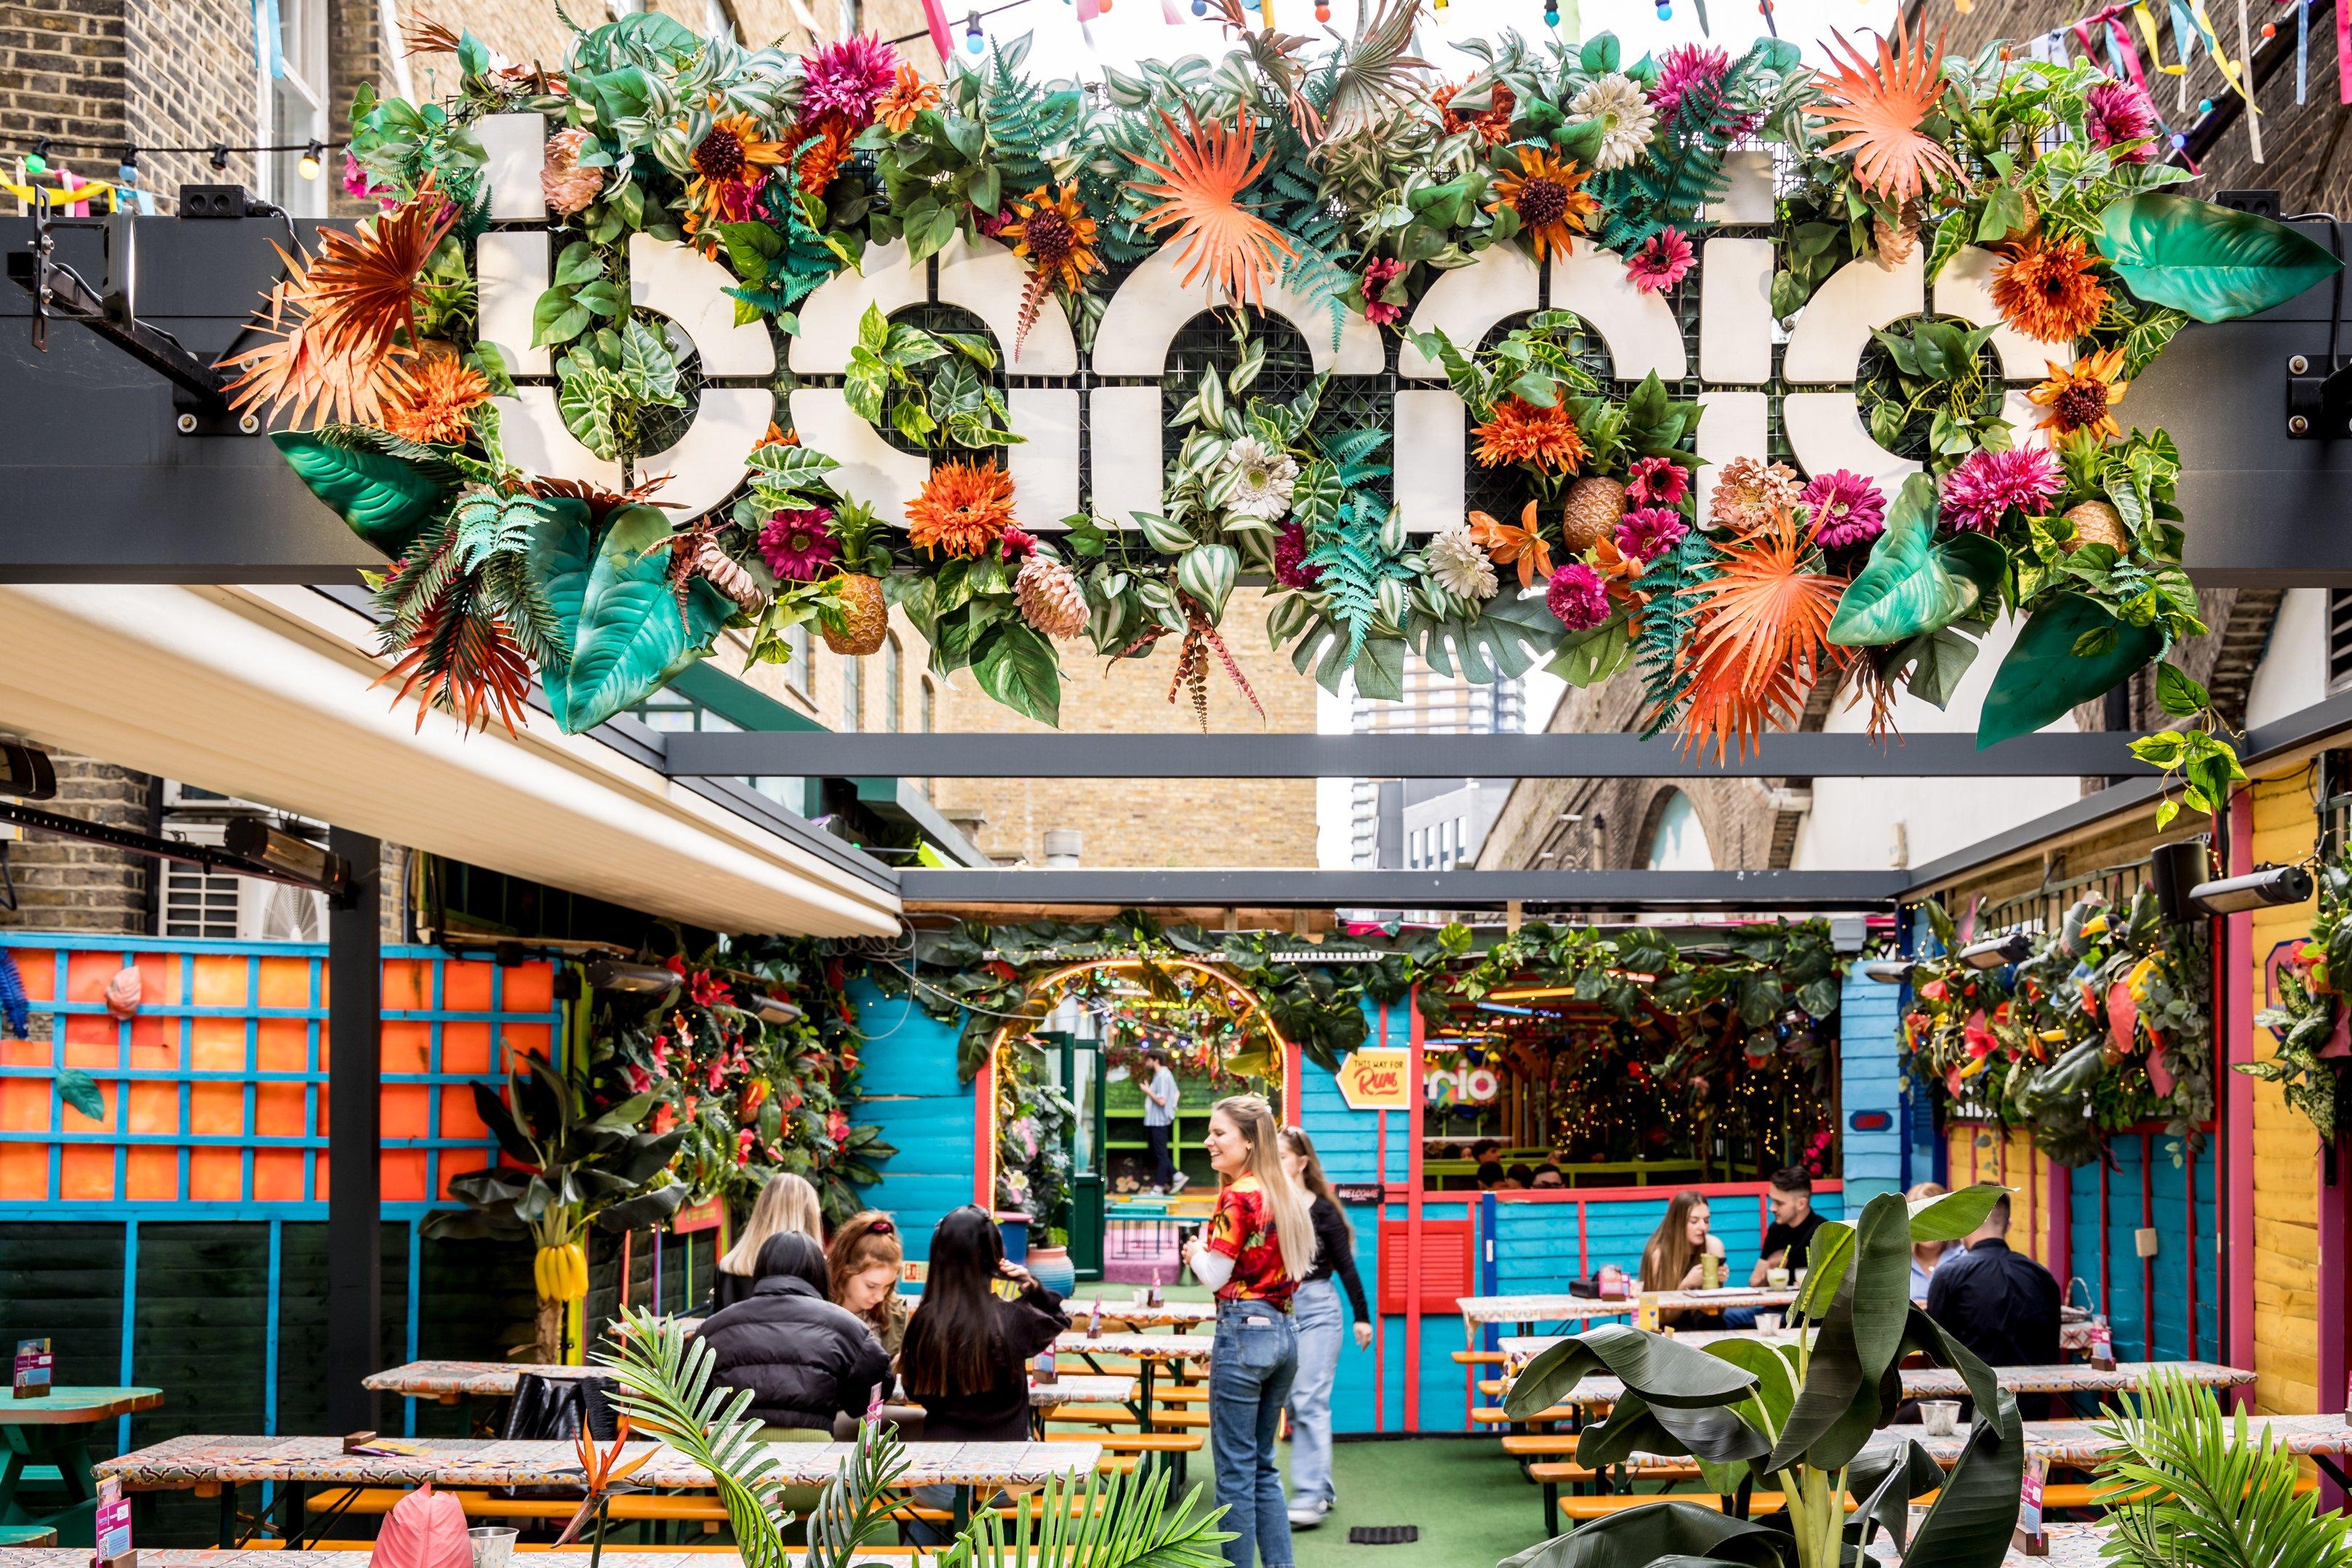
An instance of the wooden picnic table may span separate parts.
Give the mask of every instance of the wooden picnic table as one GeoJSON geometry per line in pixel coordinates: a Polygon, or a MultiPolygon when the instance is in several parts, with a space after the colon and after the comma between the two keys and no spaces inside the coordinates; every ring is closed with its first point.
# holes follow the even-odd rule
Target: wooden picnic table
{"type": "Polygon", "coordinates": [[[1217,1304],[1213,1301],[1165,1301],[1155,1307],[1106,1298],[1071,1299],[1063,1303],[1064,1310],[1074,1324],[1084,1325],[1099,1301],[1103,1322],[1128,1324],[1130,1329],[1171,1328],[1180,1330],[1214,1323],[1217,1304]]]}
{"type": "MultiPolygon", "coordinates": [[[[1528,1326],[1542,1322],[1633,1315],[1640,1305],[1641,1297],[1593,1298],[1563,1293],[1457,1298],[1457,1306],[1472,1336],[1487,1324],[1514,1323],[1528,1326]]],[[[1715,1291],[1664,1291],[1653,1293],[1660,1309],[1675,1311],[1777,1310],[1795,1302],[1796,1291],[1725,1287],[1715,1291]]]]}
{"type": "MultiPolygon", "coordinates": [[[[447,1406],[467,1397],[511,1397],[523,1373],[535,1374],[555,1381],[612,1375],[610,1367],[555,1364],[417,1361],[372,1375],[363,1381],[366,1388],[412,1398],[432,1398],[447,1406]]],[[[1032,1385],[1031,1406],[1036,1409],[1087,1401],[1123,1401],[1132,1396],[1133,1378],[1076,1375],[1050,1385],[1032,1385]]]]}
{"type": "MultiPolygon", "coordinates": [[[[312,1485],[405,1488],[430,1482],[444,1488],[566,1487],[582,1484],[577,1447],[570,1441],[454,1439],[382,1439],[386,1454],[346,1454],[341,1437],[189,1435],[100,1462],[94,1472],[116,1477],[129,1491],[185,1490],[221,1497],[222,1546],[236,1546],[235,1493],[240,1484],[274,1483],[287,1488],[294,1518],[301,1517],[303,1490],[312,1485]]],[[[1088,1474],[1097,1467],[1101,1450],[1096,1443],[913,1443],[902,1445],[908,1466],[898,1486],[949,1485],[958,1489],[957,1516],[966,1515],[973,1490],[1038,1485],[1056,1476],[1088,1474]]],[[[629,1478],[635,1485],[657,1490],[710,1490],[717,1484],[711,1474],[665,1444],[626,1444],[624,1457],[647,1456],[647,1462],[629,1478]]],[[[785,1485],[820,1485],[831,1480],[855,1447],[847,1442],[770,1445],[778,1479],[785,1485]]]]}
{"type": "MultiPolygon", "coordinates": [[[[139,1548],[140,1568],[372,1568],[373,1552],[352,1550],[157,1549],[139,1548]]],[[[646,1547],[607,1548],[600,1557],[604,1568],[742,1568],[740,1553],[729,1550],[667,1551],[646,1547]]],[[[0,1548],[0,1568],[90,1568],[90,1549],[0,1548]]],[[[934,1554],[923,1550],[884,1547],[860,1551],[861,1562],[870,1555],[892,1564],[922,1564],[934,1554]]],[[[552,1560],[561,1563],[575,1552],[584,1557],[590,1550],[584,1543],[577,1548],[559,1549],[552,1560]]],[[[789,1551],[785,1562],[795,1566],[806,1562],[803,1551],[789,1551]]]]}
{"type": "MultiPolygon", "coordinates": [[[[2019,1394],[2073,1394],[2137,1390],[2153,1372],[2170,1372],[2209,1389],[2251,1385],[2256,1378],[2252,1371],[2206,1362],[2122,1363],[2105,1372],[2080,1363],[1994,1368],[1999,1385],[2019,1394]]],[[[1955,1369],[1929,1366],[1900,1369],[1904,1396],[1913,1399],[1965,1397],[1966,1382],[1955,1369]]],[[[1622,1384],[1613,1376],[1596,1375],[1581,1379],[1569,1399],[1580,1407],[1612,1405],[1622,1396],[1622,1384]]],[[[1510,1366],[1519,1368],[1550,1344],[1559,1343],[1557,1336],[1507,1337],[1500,1343],[1510,1366]]],[[[1716,1338],[1755,1338],[1759,1336],[1725,1333],[1716,1338]]]]}
{"type": "Polygon", "coordinates": [[[1113,1355],[1133,1358],[1138,1364],[1140,1381],[1139,1401],[1129,1406],[1144,1433],[1153,1432],[1153,1389],[1157,1369],[1164,1363],[1173,1367],[1191,1360],[1208,1364],[1213,1339],[1177,1333],[1107,1333],[1091,1338],[1082,1328],[1064,1332],[1055,1342],[1057,1352],[1078,1354],[1097,1375],[1104,1371],[1097,1356],[1113,1355]]]}
{"type": "Polygon", "coordinates": [[[0,1391],[0,1525],[43,1526],[57,1528],[59,1541],[69,1546],[89,1547],[94,1542],[95,1494],[88,1438],[93,1428],[125,1415],[157,1408],[163,1403],[163,1392],[153,1387],[55,1386],[47,1396],[18,1400],[11,1391],[0,1391]],[[47,1471],[52,1467],[68,1503],[61,1511],[37,1513],[19,1498],[28,1480],[43,1488],[50,1485],[47,1471]]]}

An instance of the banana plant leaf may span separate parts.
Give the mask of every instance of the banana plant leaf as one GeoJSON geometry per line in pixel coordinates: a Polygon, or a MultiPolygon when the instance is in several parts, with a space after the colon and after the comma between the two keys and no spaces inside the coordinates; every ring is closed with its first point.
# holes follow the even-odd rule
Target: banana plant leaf
{"type": "Polygon", "coordinates": [[[681,1207],[689,1190],[684,1182],[672,1182],[668,1186],[607,1207],[595,1216],[595,1224],[608,1232],[616,1234],[657,1224],[667,1219],[681,1207]]]}
{"type": "Polygon", "coordinates": [[[1920,1199],[1909,1206],[1908,1222],[1912,1242],[1958,1240],[1971,1234],[1980,1226],[2005,1190],[1996,1184],[1979,1183],[1959,1190],[1920,1199]]]}
{"type": "Polygon", "coordinates": [[[2340,272],[2342,264],[2328,249],[2284,225],[2262,216],[2167,192],[2144,191],[2126,195],[2108,204],[2100,216],[2099,249],[2134,294],[2147,302],[2180,309],[2200,322],[2216,323],[2252,316],[2281,305],[2340,272]]]}
{"type": "Polygon", "coordinates": [[[1867,1549],[1875,1530],[1883,1528],[1893,1537],[1899,1550],[1908,1542],[1908,1511],[1911,1499],[1939,1490],[1947,1479],[1941,1468],[1915,1440],[1906,1437],[1894,1445],[1873,1448],[1857,1458],[1847,1472],[1847,1489],[1859,1501],[1847,1530],[1857,1550],[1867,1549]]]}
{"type": "Polygon", "coordinates": [[[1505,1408],[1513,1419],[1524,1419],[1567,1398],[1584,1376],[1604,1371],[1623,1382],[1627,1390],[1653,1406],[1694,1408],[1727,1405],[1743,1397],[1753,1388],[1753,1375],[1698,1350],[1620,1323],[1609,1323],[1563,1340],[1539,1354],[1513,1383],[1505,1408]]]}
{"type": "Polygon", "coordinates": [[[579,539],[557,529],[545,560],[535,540],[533,576],[544,581],[573,652],[567,666],[541,672],[551,711],[564,734],[583,733],[638,703],[709,652],[715,635],[734,612],[731,601],[698,576],[688,580],[683,596],[668,581],[672,534],[668,521],[654,507],[636,506],[617,510],[576,586],[578,610],[570,610],[583,555],[579,539]]]}
{"type": "Polygon", "coordinates": [[[1663,1501],[1600,1519],[1504,1560],[1496,1568],[1794,1568],[1797,1559],[1794,1539],[1779,1531],[1685,1502],[1663,1501]]]}
{"type": "MultiPolygon", "coordinates": [[[[1736,1336],[1709,1345],[1706,1352],[1751,1373],[1757,1378],[1755,1390],[1749,1396],[1727,1408],[1759,1432],[1778,1431],[1785,1423],[1797,1394],[1793,1344],[1784,1349],[1755,1339],[1736,1336]]],[[[1756,1468],[1748,1458],[1720,1463],[1696,1455],[1706,1488],[1723,1495],[1733,1494],[1756,1468]]],[[[1822,1236],[1818,1231],[1808,1257],[1818,1256],[1822,1236]]]]}
{"type": "Polygon", "coordinates": [[[2165,651],[2165,638],[2155,627],[2133,627],[2116,619],[2092,599],[2069,593],[2033,612],[1997,672],[1981,713],[1978,738],[1979,749],[2039,730],[2083,703],[2103,695],[2165,651]],[[2114,636],[2105,651],[2087,655],[2074,653],[2076,644],[2084,636],[2112,630],[2114,636]]]}
{"type": "Polygon", "coordinates": [[[1630,1390],[1616,1403],[1605,1423],[1587,1427],[1578,1439],[1577,1463],[1596,1469],[1625,1462],[1636,1453],[1693,1458],[1719,1464],[1763,1458],[1772,1445],[1729,1407],[1718,1406],[1690,1409],[1652,1406],[1630,1390]]]}
{"type": "Polygon", "coordinates": [[[270,437],[298,476],[362,539],[390,557],[400,555],[446,501],[456,487],[456,473],[446,464],[413,461],[333,441],[324,432],[274,432],[270,437]]]}
{"type": "Polygon", "coordinates": [[[1936,1502],[1903,1555],[1906,1568],[1996,1568],[2003,1561],[2016,1520],[2025,1460],[2025,1439],[2013,1395],[2000,1388],[1993,1370],[1942,1330],[1924,1311],[1913,1308],[1905,1337],[1905,1350],[1923,1352],[1931,1359],[1960,1373],[1975,1401],[1976,1417],[1959,1459],[1945,1478],[1936,1502]]]}
{"type": "Polygon", "coordinates": [[[1830,643],[1846,646],[1875,646],[1900,643],[1940,630],[1975,609],[1979,600],[1979,583],[1969,572],[1955,570],[1933,538],[1936,504],[1933,482],[1923,474],[1909,476],[1890,511],[1885,529],[1874,544],[1868,563],[1844,590],[1825,636],[1830,643]]]}

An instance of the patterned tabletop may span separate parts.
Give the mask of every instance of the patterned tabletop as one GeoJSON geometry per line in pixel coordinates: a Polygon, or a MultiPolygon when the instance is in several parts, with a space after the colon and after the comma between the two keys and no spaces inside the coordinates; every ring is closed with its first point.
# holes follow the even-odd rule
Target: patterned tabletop
{"type": "Polygon", "coordinates": [[[58,1385],[44,1396],[20,1400],[8,1389],[0,1389],[0,1427],[94,1425],[127,1414],[158,1408],[164,1403],[163,1390],[146,1387],[58,1385]]]}
{"type": "MultiPolygon", "coordinates": [[[[2304,1416],[2249,1416],[2246,1422],[2248,1441],[2259,1441],[2265,1431],[2275,1434],[2291,1452],[2304,1455],[2352,1453],[2352,1419],[2341,1414],[2304,1416]]],[[[2098,1422],[2088,1420],[2027,1421],[2024,1426],[2029,1450],[2045,1453],[2053,1465],[2086,1469],[2117,1445],[2097,1434],[2098,1422]]],[[[1916,1437],[1925,1451],[1946,1468],[1957,1463],[1968,1437],[1965,1431],[1949,1437],[1927,1437],[1906,1428],[1900,1435],[1916,1437]]]]}
{"type": "Polygon", "coordinates": [[[1062,1352],[1083,1352],[1126,1356],[1139,1360],[1161,1362],[1186,1361],[1209,1362],[1212,1342],[1208,1337],[1170,1333],[1107,1333],[1090,1338],[1082,1328],[1063,1332],[1055,1345],[1062,1352]]]}
{"type": "Polygon", "coordinates": [[[1138,1327],[1189,1327],[1213,1323],[1216,1310],[1214,1301],[1164,1301],[1159,1306],[1146,1306],[1108,1297],[1066,1300],[1063,1308],[1074,1323],[1084,1323],[1099,1301],[1103,1321],[1138,1327]]]}
{"type": "MultiPolygon", "coordinates": [[[[2118,1363],[2113,1370],[2100,1371],[2084,1363],[1996,1368],[1999,1385],[2016,1393],[2090,1393],[2137,1389],[2153,1370],[2168,1371],[2202,1386],[2220,1388],[2252,1384],[2253,1372],[2207,1362],[2118,1363]]],[[[1966,1396],[1966,1383],[1958,1371],[1938,1367],[1906,1367],[1901,1373],[1904,1394],[1908,1398],[1955,1398],[1966,1396]]],[[[1498,1342],[1515,1373],[1537,1354],[1559,1341],[1560,1336],[1511,1336],[1498,1342]]],[[[1572,1400],[1579,1405],[1613,1404],[1622,1392],[1622,1385],[1614,1377],[1593,1375],[1580,1381],[1572,1400]]],[[[1707,1343],[1728,1338],[1757,1337],[1726,1333],[1711,1333],[1703,1337],[1707,1343]]],[[[1678,1343],[1696,1342],[1702,1335],[1676,1336],[1678,1343]]],[[[1768,1343],[1794,1343],[1791,1333],[1768,1343]]]]}
{"type": "MultiPolygon", "coordinates": [[[[291,1482],[404,1486],[428,1481],[450,1487],[558,1486],[580,1482],[577,1449],[570,1442],[472,1439],[382,1439],[382,1446],[400,1452],[345,1455],[341,1437],[189,1435],[97,1463],[94,1475],[119,1477],[127,1490],[163,1490],[262,1482],[291,1482]]],[[[1090,1472],[1099,1460],[1099,1446],[1087,1443],[915,1443],[903,1446],[908,1467],[901,1485],[1032,1486],[1054,1476],[1090,1472]]],[[[852,1444],[773,1444],[781,1480],[787,1484],[820,1484],[834,1478],[852,1444]]],[[[676,1451],[657,1444],[631,1443],[625,1452],[653,1455],[632,1480],[652,1488],[700,1489],[714,1486],[713,1477],[676,1451]]]]}
{"type": "MultiPolygon", "coordinates": [[[[1466,1323],[1474,1327],[1491,1323],[1517,1322],[1524,1323],[1633,1315],[1638,1307],[1638,1298],[1591,1298],[1562,1293],[1457,1298],[1457,1306],[1466,1323]]],[[[1769,1310],[1782,1308],[1795,1301],[1796,1291],[1726,1288],[1711,1291],[1702,1291],[1654,1292],[1654,1299],[1661,1309],[1717,1311],[1742,1308],[1769,1310]]]]}
{"type": "Polygon", "coordinates": [[[1059,1374],[1055,1384],[1032,1384],[1029,1399],[1033,1409],[1044,1409],[1076,1404],[1126,1404],[1136,1397],[1136,1379],[1123,1375],[1079,1375],[1059,1374]]]}
{"type": "MultiPolygon", "coordinates": [[[[2044,1529],[2049,1541],[2047,1555],[2029,1556],[2012,1545],[2003,1560],[2002,1568],[2106,1568],[2100,1552],[2110,1532],[2107,1526],[2097,1522],[2050,1523],[2044,1529]]],[[[1887,1568],[1899,1568],[1900,1559],[1891,1542],[1882,1534],[1874,1543],[1871,1552],[1872,1561],[1887,1568]]]]}
{"type": "MultiPolygon", "coordinates": [[[[373,1553],[363,1551],[262,1551],[219,1549],[139,1549],[140,1568],[371,1568],[373,1553]]],[[[676,1552],[607,1549],[600,1559],[606,1568],[741,1568],[741,1556],[731,1551],[676,1552]]],[[[89,1547],[73,1548],[0,1548],[0,1568],[89,1568],[92,1554],[89,1547]]],[[[929,1552],[900,1553],[895,1551],[887,1560],[890,1563],[920,1565],[931,1560],[929,1552]]],[[[786,1561],[796,1565],[804,1559],[794,1555],[786,1561]]]]}
{"type": "MultiPolygon", "coordinates": [[[[556,1380],[610,1375],[608,1368],[539,1363],[491,1363],[456,1361],[418,1361],[370,1375],[363,1384],[368,1389],[411,1397],[432,1397],[453,1402],[462,1396],[510,1397],[521,1375],[529,1372],[556,1380]]],[[[1065,1376],[1053,1385],[1032,1385],[1031,1406],[1042,1409],[1069,1403],[1125,1401],[1132,1396],[1133,1380],[1122,1376],[1065,1376]]]]}
{"type": "MultiPolygon", "coordinates": [[[[2063,1353],[2082,1354],[2089,1350],[2092,1326],[2087,1321],[2069,1321],[2062,1323],[2059,1347],[2063,1353]]],[[[1673,1331],[1673,1336],[1680,1343],[1703,1346],[1729,1337],[1751,1337],[1752,1331],[1728,1330],[1685,1330],[1673,1331]]],[[[1507,1354],[1513,1343],[1536,1346],[1539,1349],[1563,1336],[1559,1335],[1504,1336],[1496,1343],[1507,1354]]]]}

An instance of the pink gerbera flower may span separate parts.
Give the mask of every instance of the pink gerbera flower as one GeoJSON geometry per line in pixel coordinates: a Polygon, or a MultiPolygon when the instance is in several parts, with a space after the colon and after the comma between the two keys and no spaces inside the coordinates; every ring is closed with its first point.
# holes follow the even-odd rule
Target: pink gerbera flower
{"type": "Polygon", "coordinates": [[[1591,566],[1578,560],[1560,567],[1550,579],[1546,596],[1547,605],[1564,626],[1572,631],[1587,630],[1600,625],[1609,619],[1610,610],[1606,587],[1599,573],[1591,566]]]}
{"type": "Polygon", "coordinates": [[[1942,482],[1942,521],[1949,528],[1989,534],[1996,531],[2011,507],[2034,515],[2059,492],[2063,481],[2059,464],[2049,451],[2038,447],[2006,451],[1978,450],[1969,454],[1942,482]]]}
{"type": "Polygon", "coordinates": [[[1615,531],[1615,545],[1622,555],[1648,562],[1675,546],[1687,532],[1688,525],[1678,511],[1662,506],[1629,509],[1615,531]]]}
{"type": "Polygon", "coordinates": [[[1402,318],[1403,310],[1402,306],[1387,302],[1381,298],[1387,287],[1405,271],[1405,262],[1393,258],[1373,258],[1367,263],[1360,286],[1366,301],[1366,317],[1375,325],[1390,324],[1402,318]]]}
{"type": "Polygon", "coordinates": [[[1816,524],[1816,540],[1825,548],[1837,549],[1868,543],[1882,535],[1885,526],[1885,497],[1878,486],[1866,476],[1839,468],[1815,476],[1807,485],[1799,497],[1816,524]]]}
{"type": "Polygon", "coordinates": [[[1677,507],[1687,494],[1689,475],[1685,468],[1670,459],[1658,456],[1644,456],[1631,465],[1625,485],[1627,497],[1636,506],[1677,507]]]}
{"type": "MultiPolygon", "coordinates": [[[[2112,148],[2126,142],[2142,141],[2156,135],[2157,122],[2152,104],[2144,91],[2126,82],[2107,82],[2090,89],[2085,98],[2085,131],[2094,148],[2112,148]]],[[[2151,149],[2144,145],[2115,154],[2117,162],[2138,162],[2148,160],[2151,149]]]]}
{"type": "Polygon", "coordinates": [[[831,527],[834,514],[828,507],[780,509],[760,534],[758,545],[763,559],[780,581],[811,582],[839,559],[838,541],[831,527]]]}
{"type": "Polygon", "coordinates": [[[1286,526],[1277,537],[1274,549],[1275,577],[1282,586],[1302,590],[1316,587],[1323,573],[1321,566],[1303,566],[1303,559],[1309,549],[1304,524],[1294,521],[1286,526]]]}
{"type": "Polygon", "coordinates": [[[1036,548],[1037,540],[1034,536],[1016,527],[1007,527],[998,539],[1003,558],[1008,560],[1024,560],[1036,548]]]}
{"type": "Polygon", "coordinates": [[[1668,49],[1660,63],[1658,82],[1650,94],[1651,102],[1662,118],[1672,118],[1694,86],[1713,89],[1729,74],[1730,59],[1725,49],[1685,43],[1668,49]]]}
{"type": "Polygon", "coordinates": [[[1628,279],[1638,290],[1654,294],[1663,293],[1677,285],[1690,270],[1696,258],[1690,242],[1678,231],[1669,225],[1648,238],[1627,262],[1628,279]]]}
{"type": "Polygon", "coordinates": [[[872,123],[877,104],[895,84],[898,61],[893,47],[872,35],[860,35],[824,47],[803,59],[804,78],[800,113],[803,125],[813,124],[828,115],[837,115],[858,131],[872,123]]]}

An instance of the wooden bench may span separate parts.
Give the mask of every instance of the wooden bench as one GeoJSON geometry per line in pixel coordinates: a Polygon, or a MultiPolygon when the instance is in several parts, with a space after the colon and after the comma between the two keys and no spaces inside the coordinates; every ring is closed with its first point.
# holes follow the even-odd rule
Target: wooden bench
{"type": "Polygon", "coordinates": [[[1513,1417],[1502,1406],[1476,1406],[1471,1411],[1472,1420],[1482,1425],[1501,1425],[1525,1423],[1555,1423],[1575,1419],[1581,1412],[1577,1406],[1556,1406],[1522,1416],[1513,1417]]]}
{"type": "MultiPolygon", "coordinates": [[[[1125,1406],[1073,1405],[1049,1408],[1040,1414],[1044,1423],[1119,1427],[1133,1426],[1138,1420],[1136,1413],[1125,1406]]],[[[1212,1421],[1206,1410],[1181,1409],[1156,1409],[1150,1414],[1153,1427],[1206,1429],[1212,1421]]]]}

